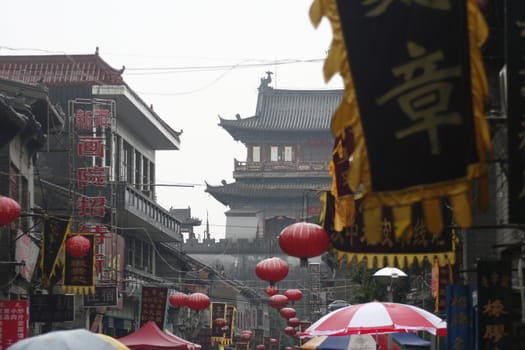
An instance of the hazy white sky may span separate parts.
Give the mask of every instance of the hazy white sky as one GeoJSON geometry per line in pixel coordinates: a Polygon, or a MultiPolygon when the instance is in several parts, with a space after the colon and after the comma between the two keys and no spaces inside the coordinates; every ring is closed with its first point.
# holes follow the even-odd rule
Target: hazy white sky
{"type": "Polygon", "coordinates": [[[224,238],[226,220],[224,212],[229,209],[204,192],[206,183],[217,186],[223,179],[232,183],[233,159],[245,160],[245,148],[218,125],[218,115],[232,120],[238,112],[242,117],[254,116],[258,85],[267,70],[274,72],[272,86],[281,89],[318,89],[341,88],[343,84],[338,76],[325,84],[322,74],[323,59],[332,39],[331,28],[326,18],[316,30],[309,20],[308,11],[312,1],[308,0],[103,0],[80,1],[70,0],[28,0],[6,2],[3,6],[4,15],[0,24],[0,54],[92,54],[98,46],[101,57],[114,68],[125,66],[124,79],[175,131],[183,130],[181,137],[181,151],[157,152],[157,184],[190,184],[194,187],[163,186],[158,188],[158,200],[165,209],[191,207],[192,216],[201,218],[204,224],[195,230],[202,237],[208,214],[211,237],[224,238]]]}

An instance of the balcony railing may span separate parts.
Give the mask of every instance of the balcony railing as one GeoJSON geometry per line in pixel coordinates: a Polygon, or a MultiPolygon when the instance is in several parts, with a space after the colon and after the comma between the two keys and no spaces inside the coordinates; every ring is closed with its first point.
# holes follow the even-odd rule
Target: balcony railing
{"type": "Polygon", "coordinates": [[[140,219],[145,222],[171,237],[176,239],[182,242],[181,223],[166,210],[157,203],[137,189],[122,182],[117,184],[117,208],[125,210],[132,213],[140,219]]]}
{"type": "Polygon", "coordinates": [[[274,161],[251,162],[234,160],[234,171],[239,173],[248,172],[282,172],[280,171],[289,172],[328,172],[329,165],[329,161],[304,161],[296,162],[274,161]]]}

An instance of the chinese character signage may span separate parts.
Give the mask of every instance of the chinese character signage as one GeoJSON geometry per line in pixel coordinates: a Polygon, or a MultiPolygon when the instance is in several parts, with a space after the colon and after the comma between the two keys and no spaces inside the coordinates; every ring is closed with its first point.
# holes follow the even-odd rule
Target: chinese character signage
{"type": "Polygon", "coordinates": [[[105,307],[117,306],[118,302],[118,294],[116,286],[107,286],[97,285],[95,288],[95,293],[90,295],[84,295],[83,299],[83,303],[84,307],[94,307],[107,306],[105,307]]]}
{"type": "Polygon", "coordinates": [[[29,335],[29,308],[28,301],[24,300],[11,300],[7,301],[0,301],[0,328],[1,350],[7,349],[7,348],[18,341],[28,337],[29,335]]]}
{"type": "Polygon", "coordinates": [[[455,259],[454,232],[450,230],[445,230],[439,235],[431,234],[424,223],[421,205],[413,204],[411,210],[411,224],[407,229],[408,234],[403,238],[395,237],[393,212],[390,207],[382,207],[381,216],[377,219],[381,226],[381,239],[376,243],[366,242],[365,235],[368,227],[361,210],[363,200],[356,200],[356,210],[353,223],[340,231],[335,230],[334,216],[335,198],[330,192],[326,192],[324,196],[325,206],[324,216],[321,217],[322,224],[328,234],[338,260],[345,257],[347,262],[351,262],[355,257],[359,263],[365,258],[369,268],[373,268],[376,258],[378,266],[394,266],[396,258],[398,263],[402,268],[407,262],[409,266],[417,260],[432,259],[436,256],[441,266],[450,260],[453,264],[455,259]]]}
{"type": "Polygon", "coordinates": [[[505,55],[506,59],[506,96],[501,97],[507,99],[507,109],[506,113],[508,126],[508,172],[509,222],[525,224],[525,97],[523,93],[525,86],[525,1],[507,1],[505,14],[507,17],[505,21],[506,26],[505,30],[507,42],[505,55]]]}
{"type": "Polygon", "coordinates": [[[70,294],[35,294],[30,296],[29,304],[30,322],[56,322],[73,321],[75,318],[75,308],[74,295],[70,294]]]}
{"type": "Polygon", "coordinates": [[[503,261],[479,261],[477,266],[478,308],[478,339],[479,349],[490,350],[511,349],[512,304],[511,275],[511,266],[509,262],[503,261]]]}
{"type": "MultiPolygon", "coordinates": [[[[377,244],[383,239],[382,207],[391,207],[395,239],[413,235],[411,207],[414,203],[422,203],[425,223],[430,233],[439,234],[444,226],[441,210],[441,200],[448,200],[457,224],[465,228],[472,224],[471,181],[478,179],[487,180],[487,165],[485,161],[491,147],[487,123],[484,118],[484,100],[488,94],[487,84],[479,48],[487,35],[487,28],[475,0],[461,1],[446,0],[418,1],[314,0],[310,12],[311,21],[317,26],[325,15],[330,20],[335,36],[324,67],[325,78],[329,80],[338,72],[342,73],[345,86],[344,96],[331,121],[331,128],[335,140],[331,168],[334,183],[332,190],[336,198],[357,191],[363,196],[362,211],[366,231],[364,237],[366,243],[377,244]]],[[[483,210],[488,203],[487,181],[479,181],[480,206],[483,210]]],[[[349,216],[354,215],[352,203],[348,202],[338,209],[349,216]]],[[[344,219],[341,224],[349,225],[344,219]]]]}
{"type": "Polygon", "coordinates": [[[167,288],[149,287],[144,287],[143,285],[142,290],[141,298],[140,319],[140,328],[149,321],[155,322],[160,329],[164,329],[168,295],[167,294],[167,288]]]}
{"type": "Polygon", "coordinates": [[[470,286],[462,285],[449,285],[446,289],[446,303],[447,325],[447,344],[453,344],[448,347],[451,349],[473,349],[473,312],[472,289],[470,286]]]}
{"type": "Polygon", "coordinates": [[[446,311],[447,288],[454,283],[454,275],[453,266],[449,263],[448,259],[445,258],[444,265],[439,263],[439,259],[435,258],[432,268],[432,278],[431,282],[432,286],[431,293],[435,300],[434,313],[441,313],[446,311]]]}
{"type": "Polygon", "coordinates": [[[69,102],[70,123],[72,127],[73,142],[72,149],[76,152],[75,161],[71,170],[71,186],[76,189],[77,194],[73,202],[75,212],[80,219],[78,231],[92,233],[95,237],[94,246],[95,266],[98,279],[105,282],[117,282],[117,273],[109,273],[112,264],[114,266],[119,262],[114,259],[118,254],[116,250],[118,248],[113,239],[117,239],[109,229],[110,225],[114,225],[114,215],[112,209],[114,196],[111,195],[113,179],[110,171],[112,163],[114,144],[114,131],[116,123],[114,101],[104,100],[76,99],[69,102]]]}
{"type": "Polygon", "coordinates": [[[63,278],[62,289],[65,293],[76,294],[93,294],[95,291],[95,283],[96,275],[94,247],[95,239],[93,233],[81,233],[81,235],[90,241],[89,251],[83,256],[74,256],[66,251],[65,254],[65,260],[63,270],[63,278]]]}

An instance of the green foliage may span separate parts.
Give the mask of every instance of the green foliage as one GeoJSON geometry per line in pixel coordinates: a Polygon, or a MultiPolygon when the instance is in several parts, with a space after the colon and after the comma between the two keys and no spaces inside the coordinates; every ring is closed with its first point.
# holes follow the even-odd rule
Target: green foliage
{"type": "Polygon", "coordinates": [[[367,269],[366,264],[363,263],[359,264],[354,264],[349,267],[352,271],[351,280],[356,283],[359,287],[355,288],[352,293],[350,303],[353,304],[364,303],[376,300],[386,300],[387,296],[387,292],[385,286],[381,285],[373,275],[376,270],[367,269]]]}

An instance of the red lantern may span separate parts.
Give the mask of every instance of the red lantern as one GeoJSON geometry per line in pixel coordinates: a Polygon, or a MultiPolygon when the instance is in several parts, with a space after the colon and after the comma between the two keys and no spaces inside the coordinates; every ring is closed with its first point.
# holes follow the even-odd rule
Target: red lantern
{"type": "Polygon", "coordinates": [[[269,296],[271,296],[277,294],[279,292],[278,288],[274,285],[270,285],[265,287],[265,293],[269,296]]]}
{"type": "Polygon", "coordinates": [[[286,334],[292,336],[296,334],[296,332],[295,328],[291,326],[288,326],[284,328],[285,335],[286,334]]]}
{"type": "Polygon", "coordinates": [[[303,267],[307,266],[308,258],[318,256],[326,252],[329,247],[330,243],[329,237],[324,228],[316,224],[305,222],[298,222],[285,227],[281,232],[279,236],[279,244],[282,251],[291,256],[299,257],[303,267]]]}
{"type": "Polygon", "coordinates": [[[270,338],[269,340],[270,344],[274,345],[277,344],[277,339],[274,338],[270,338]]]}
{"type": "Polygon", "coordinates": [[[285,261],[281,259],[276,257],[272,257],[261,261],[257,264],[255,270],[257,277],[261,279],[269,282],[272,287],[276,282],[277,282],[283,279],[287,276],[289,269],[288,265],[285,261]]]}
{"type": "Polygon", "coordinates": [[[247,340],[251,338],[253,334],[253,332],[249,330],[246,330],[241,332],[241,337],[242,339],[246,339],[247,340]]]}
{"type": "Polygon", "coordinates": [[[293,302],[296,301],[300,300],[302,297],[302,292],[298,289],[290,289],[286,291],[284,295],[288,297],[289,300],[293,302]]]}
{"type": "Polygon", "coordinates": [[[251,331],[247,330],[241,332],[240,337],[245,340],[249,340],[251,337],[253,333],[251,331]]]}
{"type": "Polygon", "coordinates": [[[172,294],[169,298],[169,302],[172,307],[180,307],[185,306],[187,305],[188,297],[189,296],[184,293],[179,292],[172,294]]]}
{"type": "Polygon", "coordinates": [[[21,211],[21,207],[16,201],[11,198],[3,196],[0,196],[0,226],[6,225],[11,223],[16,220],[19,216],[21,211]]]}
{"type": "Polygon", "coordinates": [[[292,350],[294,349],[290,346],[287,346],[283,349],[286,350],[292,350]]]}
{"type": "Polygon", "coordinates": [[[264,344],[258,344],[256,347],[257,350],[265,350],[266,348],[264,344]]]}
{"type": "Polygon", "coordinates": [[[280,315],[284,318],[288,319],[296,316],[296,311],[294,308],[286,307],[282,307],[284,308],[280,309],[280,315]]]}
{"type": "Polygon", "coordinates": [[[200,311],[198,310],[203,310],[207,308],[210,304],[210,300],[208,296],[202,293],[193,293],[188,296],[187,305],[190,309],[200,311]]]}
{"type": "Polygon", "coordinates": [[[278,309],[282,308],[286,306],[288,302],[288,298],[285,295],[277,294],[272,296],[268,298],[270,305],[270,306],[278,309]]]}
{"type": "Polygon", "coordinates": [[[214,324],[218,327],[222,327],[225,326],[227,322],[226,321],[224,318],[217,318],[214,320],[214,324]]]}
{"type": "Polygon", "coordinates": [[[91,247],[91,243],[89,239],[80,235],[76,235],[66,240],[66,252],[70,255],[74,257],[84,257],[89,251],[91,247]]]}
{"type": "Polygon", "coordinates": [[[289,326],[294,327],[295,327],[299,326],[300,322],[300,320],[298,318],[294,317],[290,318],[289,318],[287,322],[289,326]]]}

